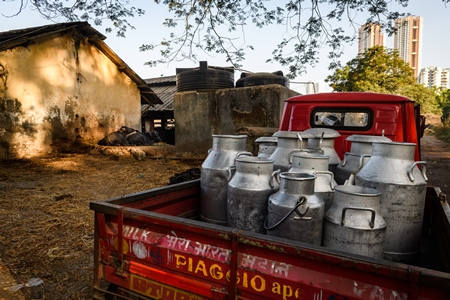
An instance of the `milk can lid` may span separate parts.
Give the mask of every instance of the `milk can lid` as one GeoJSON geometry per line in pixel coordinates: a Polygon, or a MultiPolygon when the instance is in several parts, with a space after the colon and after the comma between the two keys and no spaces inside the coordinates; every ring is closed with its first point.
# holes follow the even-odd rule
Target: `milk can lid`
{"type": "Polygon", "coordinates": [[[366,135],[360,135],[354,134],[356,135],[352,135],[346,138],[347,141],[358,142],[364,142],[368,143],[377,142],[383,142],[385,141],[388,142],[392,140],[384,136],[366,135]]]}
{"type": "Polygon", "coordinates": [[[299,131],[278,131],[273,134],[274,137],[288,138],[292,138],[299,139],[299,136],[304,139],[313,138],[313,135],[310,133],[299,131]]]}
{"type": "Polygon", "coordinates": [[[273,143],[277,143],[278,139],[278,138],[274,136],[269,136],[271,137],[260,137],[255,140],[255,143],[268,142],[273,143]]]}
{"type": "Polygon", "coordinates": [[[333,129],[329,128],[311,128],[304,131],[304,132],[312,134],[315,138],[321,138],[323,133],[323,138],[335,138],[340,136],[340,133],[337,131],[333,129]]]}

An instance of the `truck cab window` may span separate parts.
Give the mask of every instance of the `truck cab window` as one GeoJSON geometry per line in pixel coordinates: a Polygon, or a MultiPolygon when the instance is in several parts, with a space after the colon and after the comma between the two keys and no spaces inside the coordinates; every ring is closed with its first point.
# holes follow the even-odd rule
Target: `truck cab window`
{"type": "Polygon", "coordinates": [[[358,128],[363,129],[369,127],[370,115],[370,111],[349,111],[327,110],[317,110],[313,112],[313,118],[310,119],[314,121],[313,127],[326,127],[337,128],[341,129],[349,127],[357,129],[358,128]]]}

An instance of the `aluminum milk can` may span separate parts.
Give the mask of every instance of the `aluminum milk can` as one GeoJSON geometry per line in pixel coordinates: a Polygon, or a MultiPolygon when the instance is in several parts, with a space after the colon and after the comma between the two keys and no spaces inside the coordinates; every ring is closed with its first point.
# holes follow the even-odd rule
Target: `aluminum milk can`
{"type": "Polygon", "coordinates": [[[317,245],[321,245],[322,235],[322,228],[325,206],[323,200],[314,193],[314,182],[316,178],[315,174],[282,172],[279,176],[280,178],[280,190],[269,197],[268,214],[265,226],[268,235],[284,238],[317,245]]]}
{"type": "Polygon", "coordinates": [[[295,152],[307,151],[307,147],[308,139],[313,137],[312,135],[307,133],[296,131],[278,131],[273,134],[274,137],[277,137],[278,141],[277,143],[277,147],[270,157],[270,158],[274,160],[274,171],[279,169],[283,172],[287,172],[289,170],[291,163],[291,155],[295,152]]]}
{"type": "Polygon", "coordinates": [[[349,185],[340,185],[335,188],[334,198],[332,206],[325,214],[323,228],[323,246],[334,249],[356,254],[382,259],[384,254],[383,249],[386,233],[386,223],[380,212],[380,208],[381,192],[375,189],[365,187],[349,185]]]}
{"type": "Polygon", "coordinates": [[[255,140],[255,143],[259,144],[258,145],[258,152],[257,156],[260,157],[264,157],[269,158],[275,150],[277,147],[277,142],[278,138],[273,136],[270,137],[260,137],[255,140]]]}
{"type": "Polygon", "coordinates": [[[235,164],[235,159],[239,154],[244,153],[250,155],[252,154],[246,151],[246,135],[213,135],[212,147],[209,151],[209,153],[201,167],[201,188],[200,209],[201,219],[207,222],[226,226],[227,222],[227,192],[228,182],[230,177],[229,172],[229,167],[235,164]]]}
{"type": "Polygon", "coordinates": [[[372,152],[372,143],[378,141],[384,141],[388,142],[392,141],[388,138],[383,136],[363,135],[350,135],[346,140],[351,142],[350,151],[345,153],[342,161],[338,165],[335,172],[335,179],[338,184],[344,184],[347,179],[349,179],[350,175],[360,169],[369,159],[372,152]]]}
{"type": "Polygon", "coordinates": [[[425,173],[426,163],[422,161],[414,162],[415,143],[387,142],[372,142],[372,155],[368,161],[356,174],[355,185],[374,188],[382,192],[380,209],[387,225],[386,239],[384,246],[384,259],[402,262],[408,262],[414,259],[420,252],[420,240],[422,229],[426,191],[426,177],[425,173]],[[422,172],[417,166],[422,165],[422,172]]]}
{"type": "Polygon", "coordinates": [[[305,133],[309,133],[313,135],[313,139],[308,139],[308,143],[307,147],[310,152],[318,152],[322,154],[330,156],[329,163],[329,170],[334,173],[338,164],[339,164],[341,160],[334,147],[335,142],[335,138],[339,137],[340,133],[334,129],[326,128],[311,128],[306,130],[305,129],[305,133]]]}
{"type": "Polygon", "coordinates": [[[324,201],[325,205],[325,212],[330,208],[333,201],[334,193],[334,188],[336,185],[334,178],[334,174],[328,170],[329,156],[316,153],[310,153],[300,152],[292,154],[292,165],[289,172],[304,173],[311,173],[316,175],[314,192],[324,201]]]}
{"type": "Polygon", "coordinates": [[[227,226],[252,232],[265,234],[264,222],[267,216],[268,199],[270,195],[277,191],[278,185],[274,186],[273,167],[273,160],[262,157],[255,157],[246,156],[236,158],[235,173],[228,184],[227,199],[227,226]]]}

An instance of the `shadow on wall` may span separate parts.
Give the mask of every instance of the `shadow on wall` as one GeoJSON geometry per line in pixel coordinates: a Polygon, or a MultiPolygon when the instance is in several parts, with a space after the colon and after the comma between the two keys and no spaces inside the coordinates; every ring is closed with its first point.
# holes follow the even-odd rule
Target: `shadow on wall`
{"type": "Polygon", "coordinates": [[[94,145],[108,133],[119,128],[123,124],[134,126],[139,123],[140,106],[139,108],[140,91],[135,78],[129,77],[127,73],[117,67],[119,57],[110,57],[104,54],[97,43],[93,43],[85,33],[72,29],[65,34],[49,35],[45,38],[39,37],[39,42],[32,42],[12,47],[0,52],[0,153],[0,158],[10,157],[26,158],[48,153],[54,144],[63,141],[74,142],[80,137],[94,145]]]}
{"type": "Polygon", "coordinates": [[[47,108],[41,123],[33,122],[30,120],[37,120],[36,116],[31,113],[27,114],[23,111],[21,102],[17,99],[6,99],[0,96],[0,159],[23,158],[27,158],[41,155],[50,152],[55,147],[80,141],[81,136],[85,135],[93,138],[97,138],[104,135],[104,129],[100,126],[94,130],[88,130],[85,126],[85,121],[83,117],[80,118],[77,114],[71,113],[67,110],[68,105],[63,113],[66,120],[63,124],[63,118],[61,110],[58,106],[52,106],[47,108]]]}

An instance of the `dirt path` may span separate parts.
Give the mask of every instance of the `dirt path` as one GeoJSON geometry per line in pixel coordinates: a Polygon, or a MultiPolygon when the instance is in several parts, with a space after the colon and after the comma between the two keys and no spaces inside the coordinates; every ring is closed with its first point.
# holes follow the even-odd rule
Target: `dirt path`
{"type": "Polygon", "coordinates": [[[436,186],[441,188],[441,191],[450,196],[450,144],[446,142],[439,140],[433,136],[429,135],[425,135],[421,140],[421,148],[422,160],[427,162],[427,168],[428,186],[436,186]]]}

